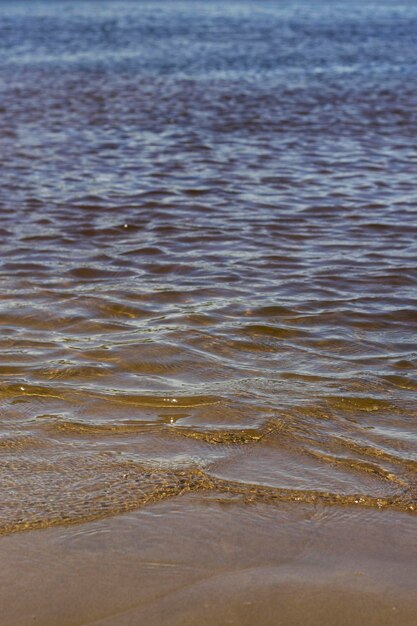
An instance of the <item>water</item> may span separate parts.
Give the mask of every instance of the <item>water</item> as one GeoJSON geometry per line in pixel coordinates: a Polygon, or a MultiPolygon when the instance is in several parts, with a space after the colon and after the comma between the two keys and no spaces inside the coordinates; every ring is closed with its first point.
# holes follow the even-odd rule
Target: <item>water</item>
{"type": "MultiPolygon", "coordinates": [[[[296,516],[311,505],[338,519],[351,519],[351,527],[395,514],[397,533],[404,536],[416,509],[416,295],[416,257],[417,4],[413,2],[176,2],[85,1],[0,3],[0,143],[1,147],[0,240],[0,475],[3,488],[0,534],[98,520],[164,501],[165,515],[186,509],[189,496],[200,516],[201,499],[213,496],[238,504],[233,524],[254,504],[271,515],[289,506],[296,516]]],[[[252,509],[254,529],[261,517],[252,509]]]]}

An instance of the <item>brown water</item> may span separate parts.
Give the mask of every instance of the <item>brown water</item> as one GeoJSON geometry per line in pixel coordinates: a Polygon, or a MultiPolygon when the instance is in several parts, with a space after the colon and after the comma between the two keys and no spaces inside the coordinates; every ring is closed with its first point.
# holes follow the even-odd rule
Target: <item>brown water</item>
{"type": "MultiPolygon", "coordinates": [[[[1,481],[0,534],[65,525],[60,529],[1,539],[10,568],[17,554],[32,554],[18,571],[31,571],[42,552],[46,578],[62,559],[82,601],[79,607],[61,588],[59,616],[44,606],[36,580],[22,578],[35,597],[9,610],[6,624],[30,623],[34,605],[41,623],[94,623],[83,590],[94,573],[81,574],[70,547],[82,535],[93,571],[107,570],[115,605],[99,611],[100,624],[174,624],[272,623],[286,605],[288,623],[358,623],[364,610],[369,623],[413,623],[412,587],[416,498],[416,327],[416,60],[417,9],[415,4],[325,2],[309,3],[134,3],[1,3],[0,133],[1,137],[0,246],[0,475],[1,481]],[[162,601],[161,565],[149,579],[141,563],[129,562],[131,545],[141,554],[148,539],[155,552],[160,542],[173,575],[186,590],[180,598],[162,601]],[[124,617],[127,603],[114,590],[121,569],[140,586],[148,580],[147,602],[156,595],[153,612],[124,617]],[[339,580],[335,563],[350,577],[357,559],[374,587],[339,580]],[[193,586],[206,570],[223,576],[229,554],[229,578],[197,591],[193,586]],[[254,614],[233,612],[245,588],[254,595],[254,614]],[[200,598],[222,596],[226,598],[202,616],[200,598]],[[184,549],[196,577],[186,578],[177,556],[184,549]],[[291,567],[278,575],[265,555],[291,567]],[[315,580],[329,610],[320,614],[315,580]],[[127,538],[112,562],[119,532],[127,538]],[[102,532],[102,562],[93,561],[102,532]],[[218,540],[217,564],[206,562],[218,540]],[[230,571],[257,570],[246,579],[230,571]],[[53,546],[62,541],[66,547],[56,557],[53,546]]],[[[17,584],[6,567],[5,592],[17,584]]],[[[101,595],[94,606],[108,606],[101,595]]]]}

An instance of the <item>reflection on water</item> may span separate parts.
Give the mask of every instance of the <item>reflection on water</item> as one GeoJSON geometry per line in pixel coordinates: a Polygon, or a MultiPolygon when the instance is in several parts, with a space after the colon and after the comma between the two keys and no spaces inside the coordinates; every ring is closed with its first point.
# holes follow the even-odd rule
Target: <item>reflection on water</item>
{"type": "Polygon", "coordinates": [[[0,532],[97,519],[191,491],[236,495],[240,501],[276,504],[283,501],[414,512],[416,506],[416,241],[415,182],[417,7],[413,4],[370,3],[359,5],[330,2],[267,3],[91,2],[1,4],[0,133],[1,137],[0,470],[3,489],[0,532]]]}

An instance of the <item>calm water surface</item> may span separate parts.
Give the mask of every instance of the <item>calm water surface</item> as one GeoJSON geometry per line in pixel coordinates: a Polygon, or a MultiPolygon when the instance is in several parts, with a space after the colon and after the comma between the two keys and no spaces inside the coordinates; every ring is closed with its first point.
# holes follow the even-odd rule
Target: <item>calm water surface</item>
{"type": "Polygon", "coordinates": [[[410,524],[416,509],[417,274],[416,270],[417,2],[157,2],[1,2],[0,7],[0,325],[0,476],[1,482],[0,533],[103,518],[165,499],[179,508],[185,492],[211,493],[221,498],[266,506],[270,516],[283,501],[327,507],[353,519],[367,509],[382,517],[400,511],[398,531],[410,524]]]}

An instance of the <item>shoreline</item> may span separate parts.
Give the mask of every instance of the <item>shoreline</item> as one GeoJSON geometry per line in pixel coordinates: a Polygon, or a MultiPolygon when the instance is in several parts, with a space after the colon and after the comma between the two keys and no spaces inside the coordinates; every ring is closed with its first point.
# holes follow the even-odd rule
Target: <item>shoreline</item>
{"type": "Polygon", "coordinates": [[[262,626],[308,624],[314,626],[354,623],[382,625],[412,626],[417,607],[412,580],[417,573],[417,566],[407,546],[411,542],[412,526],[404,518],[407,514],[390,511],[374,511],[293,503],[245,505],[227,497],[218,498],[202,494],[186,494],[173,501],[156,503],[137,511],[85,524],[19,533],[0,538],[3,566],[0,576],[0,599],[3,610],[2,624],[21,626],[37,623],[47,626],[123,626],[136,624],[181,626],[227,624],[243,625],[256,623],[262,626]],[[401,538],[396,531],[398,520],[402,528],[401,538]]]}

